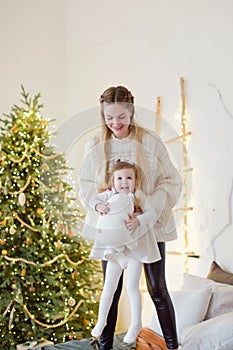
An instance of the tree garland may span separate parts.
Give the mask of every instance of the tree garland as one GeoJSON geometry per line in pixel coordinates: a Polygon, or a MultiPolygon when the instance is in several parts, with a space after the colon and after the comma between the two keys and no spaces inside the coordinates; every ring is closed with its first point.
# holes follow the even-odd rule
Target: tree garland
{"type": "Polygon", "coordinates": [[[12,299],[6,308],[3,314],[4,318],[5,317],[7,313],[14,301],[12,299]]]}
{"type": "MultiPolygon", "coordinates": [[[[31,149],[38,155],[42,158],[47,159],[54,159],[62,155],[62,153],[60,153],[49,155],[43,155],[40,151],[33,147],[31,149]]],[[[28,147],[26,144],[25,149],[23,156],[19,159],[14,158],[14,157],[9,154],[6,155],[12,162],[17,163],[21,163],[28,155],[28,147]]],[[[1,157],[1,160],[5,159],[3,158],[5,157],[1,157]]]]}
{"type": "MultiPolygon", "coordinates": [[[[43,327],[50,328],[56,328],[62,325],[63,325],[68,322],[70,318],[72,318],[79,308],[80,306],[84,301],[83,299],[79,301],[79,302],[74,309],[67,318],[62,321],[61,320],[58,324],[54,324],[52,325],[43,323],[36,319],[34,317],[30,312],[25,304],[24,303],[23,307],[24,310],[27,314],[34,322],[43,327]]],[[[16,300],[15,300],[16,302],[18,301],[16,300]]]]}
{"type": "Polygon", "coordinates": [[[52,155],[48,156],[50,155],[44,155],[37,150],[38,149],[32,148],[32,150],[42,158],[47,159],[54,159],[59,156],[61,156],[61,153],[59,153],[52,155]]]}
{"type": "Polygon", "coordinates": [[[83,257],[81,258],[83,259],[77,262],[73,262],[69,257],[67,254],[62,253],[50,260],[42,264],[36,263],[32,261],[27,260],[23,258],[12,258],[6,255],[4,255],[4,257],[7,261],[16,262],[22,262],[29,265],[44,267],[50,265],[51,265],[59,259],[64,257],[68,263],[69,261],[69,263],[74,266],[78,266],[84,262],[85,258],[83,257]]]}
{"type": "Polygon", "coordinates": [[[23,158],[17,159],[13,158],[11,155],[7,155],[10,160],[15,163],[20,163],[26,158],[28,154],[27,155],[28,147],[26,143],[24,154],[22,157],[23,158]]]}
{"type": "Polygon", "coordinates": [[[34,228],[25,222],[15,213],[13,213],[13,214],[18,221],[24,226],[25,226],[31,230],[35,232],[39,232],[39,230],[34,228]]]}
{"type": "MultiPolygon", "coordinates": [[[[81,299],[70,314],[69,315],[68,317],[56,324],[50,325],[51,324],[46,324],[36,319],[35,318],[31,312],[30,312],[25,304],[24,303],[23,308],[27,315],[37,324],[43,327],[50,328],[56,328],[63,325],[69,321],[75,314],[79,308],[80,306],[84,301],[85,300],[81,299]]],[[[4,312],[3,315],[5,317],[7,313],[10,309],[13,303],[16,302],[19,304],[18,300],[16,299],[12,300],[11,300],[4,312]]],[[[12,321],[12,319],[10,319],[9,328],[12,321]]],[[[14,310],[14,305],[13,308],[12,310],[14,310]]],[[[13,316],[13,313],[12,314],[13,316]]]]}
{"type": "Polygon", "coordinates": [[[21,190],[14,192],[9,192],[10,195],[17,195],[23,192],[24,192],[24,191],[29,185],[31,180],[31,176],[30,174],[24,186],[19,189],[21,190]]]}

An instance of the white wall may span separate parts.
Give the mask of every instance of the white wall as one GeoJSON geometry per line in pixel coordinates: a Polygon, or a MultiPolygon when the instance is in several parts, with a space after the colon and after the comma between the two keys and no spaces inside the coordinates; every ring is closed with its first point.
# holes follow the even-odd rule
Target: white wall
{"type": "MultiPolygon", "coordinates": [[[[232,66],[233,58],[233,23],[232,19],[233,5],[232,0],[117,0],[86,1],[74,0],[20,0],[0,0],[0,112],[8,112],[12,104],[19,102],[19,89],[21,82],[30,93],[42,92],[45,111],[49,117],[56,117],[60,142],[67,152],[70,162],[78,169],[86,131],[99,124],[98,109],[98,99],[103,90],[111,85],[125,84],[136,96],[136,105],[148,109],[153,116],[157,96],[162,96],[162,116],[180,133],[180,96],[179,77],[184,76],[186,84],[188,115],[188,128],[193,132],[189,142],[189,155],[194,171],[192,177],[192,195],[189,203],[195,208],[189,215],[190,245],[201,256],[200,260],[191,260],[191,271],[205,276],[213,257],[224,267],[233,272],[233,264],[231,253],[233,242],[232,214],[233,208],[232,190],[233,168],[232,164],[233,154],[233,105],[232,92],[233,70],[232,66]]],[[[168,256],[168,278],[172,288],[175,284],[174,278],[180,283],[182,268],[180,258],[168,256]]],[[[154,129],[154,119],[142,114],[139,119],[147,126],[154,129]]]]}
{"type": "Polygon", "coordinates": [[[7,0],[9,1],[0,0],[0,113],[9,113],[10,109],[13,104],[18,104],[20,99],[21,83],[25,89],[33,95],[39,92],[42,94],[42,101],[45,107],[42,111],[49,117],[59,119],[63,119],[65,115],[65,83],[66,79],[65,72],[66,71],[65,58],[66,54],[65,49],[65,1],[48,0],[19,0],[7,0]]]}

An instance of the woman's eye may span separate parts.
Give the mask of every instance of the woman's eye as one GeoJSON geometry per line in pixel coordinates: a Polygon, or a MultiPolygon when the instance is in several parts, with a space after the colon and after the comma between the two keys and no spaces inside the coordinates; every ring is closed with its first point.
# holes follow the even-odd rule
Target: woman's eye
{"type": "Polygon", "coordinates": [[[118,180],[122,180],[122,177],[118,177],[118,180]]]}
{"type": "Polygon", "coordinates": [[[125,117],[125,115],[121,115],[120,117],[119,115],[119,119],[124,119],[125,117]]]}

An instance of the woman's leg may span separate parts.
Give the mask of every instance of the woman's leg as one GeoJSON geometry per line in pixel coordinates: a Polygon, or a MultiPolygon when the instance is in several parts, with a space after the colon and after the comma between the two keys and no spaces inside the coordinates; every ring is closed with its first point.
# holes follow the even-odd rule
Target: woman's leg
{"type": "MultiPolygon", "coordinates": [[[[116,291],[114,295],[112,304],[108,314],[107,323],[100,337],[100,350],[111,350],[113,345],[114,334],[116,325],[118,310],[118,306],[123,284],[123,271],[122,274],[119,280],[118,286],[116,291]]],[[[102,261],[102,265],[104,277],[105,280],[106,266],[107,268],[107,261],[102,261]]]]}
{"type": "Polygon", "coordinates": [[[127,267],[126,287],[128,294],[130,302],[131,317],[131,321],[129,329],[126,334],[124,338],[124,343],[131,343],[135,342],[138,334],[142,327],[141,316],[142,305],[141,300],[141,295],[139,287],[142,268],[142,264],[135,260],[129,260],[127,267]]]}
{"type": "Polygon", "coordinates": [[[161,328],[167,345],[168,349],[178,349],[178,345],[176,328],[175,315],[173,305],[169,294],[167,289],[165,277],[165,242],[159,242],[158,245],[160,252],[161,256],[161,260],[154,263],[148,264],[144,264],[145,275],[147,283],[148,290],[156,308],[161,328]]]}
{"type": "Polygon", "coordinates": [[[122,268],[118,262],[114,261],[109,261],[107,265],[106,272],[104,287],[101,296],[99,307],[98,316],[98,320],[96,324],[91,333],[93,337],[100,337],[107,322],[107,319],[108,315],[113,299],[114,294],[117,288],[119,280],[120,277],[122,272],[122,268]]]}

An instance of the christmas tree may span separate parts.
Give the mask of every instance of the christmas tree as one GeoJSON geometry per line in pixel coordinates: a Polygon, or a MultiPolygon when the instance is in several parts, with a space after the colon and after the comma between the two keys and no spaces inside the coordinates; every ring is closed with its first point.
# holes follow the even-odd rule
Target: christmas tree
{"type": "Polygon", "coordinates": [[[98,310],[98,298],[101,286],[98,272],[99,266],[96,262],[89,259],[90,247],[87,242],[80,237],[78,233],[82,216],[77,208],[77,200],[69,178],[71,170],[68,166],[63,154],[57,152],[52,140],[54,134],[49,129],[51,121],[41,115],[40,93],[31,99],[22,86],[22,106],[13,105],[10,113],[1,119],[0,152],[0,301],[0,339],[1,349],[16,349],[16,345],[28,341],[43,339],[51,340],[55,343],[60,343],[72,339],[77,339],[90,336],[90,331],[95,321],[98,310]]]}

